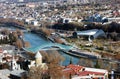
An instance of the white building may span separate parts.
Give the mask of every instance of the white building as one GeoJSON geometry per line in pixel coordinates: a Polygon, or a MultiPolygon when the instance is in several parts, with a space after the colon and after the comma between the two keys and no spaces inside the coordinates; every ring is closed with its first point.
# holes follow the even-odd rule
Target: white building
{"type": "Polygon", "coordinates": [[[27,24],[31,24],[32,20],[34,20],[34,18],[26,18],[25,21],[27,24]]]}
{"type": "Polygon", "coordinates": [[[11,62],[11,70],[20,70],[20,65],[18,64],[17,63],[15,59],[14,60],[14,56],[11,62]]]}
{"type": "Polygon", "coordinates": [[[106,35],[104,31],[103,30],[95,29],[90,29],[92,30],[79,31],[73,33],[73,36],[77,37],[78,36],[88,36],[88,40],[91,41],[96,38],[101,37],[106,37],[106,35]]]}
{"type": "Polygon", "coordinates": [[[32,23],[34,26],[38,26],[38,24],[39,26],[38,21],[32,21],[32,23]]]}

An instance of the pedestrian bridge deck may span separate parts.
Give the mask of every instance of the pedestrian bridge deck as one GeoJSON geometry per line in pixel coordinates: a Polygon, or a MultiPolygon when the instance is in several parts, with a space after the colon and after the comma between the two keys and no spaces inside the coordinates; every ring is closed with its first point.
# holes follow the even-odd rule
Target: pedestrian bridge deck
{"type": "Polygon", "coordinates": [[[74,48],[73,46],[61,44],[55,43],[48,43],[50,44],[39,45],[41,46],[27,48],[23,48],[24,50],[35,53],[40,50],[52,50],[50,49],[56,50],[60,50],[58,49],[63,50],[70,50],[74,48]]]}

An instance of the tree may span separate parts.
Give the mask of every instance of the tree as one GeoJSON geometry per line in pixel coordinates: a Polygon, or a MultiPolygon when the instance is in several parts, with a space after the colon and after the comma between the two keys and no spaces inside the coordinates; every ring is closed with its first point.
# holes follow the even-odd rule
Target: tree
{"type": "Polygon", "coordinates": [[[62,68],[60,65],[60,62],[64,60],[64,59],[57,51],[49,50],[48,52],[47,50],[48,56],[50,58],[47,59],[48,63],[48,73],[52,79],[57,79],[55,78],[59,79],[62,79],[63,75],[62,68]]]}
{"type": "Polygon", "coordinates": [[[9,39],[9,43],[12,44],[13,44],[14,41],[15,43],[18,37],[17,34],[13,33],[10,33],[8,36],[9,39]]]}
{"type": "Polygon", "coordinates": [[[30,43],[26,41],[23,43],[25,43],[25,47],[30,47],[30,43]]]}
{"type": "Polygon", "coordinates": [[[12,32],[13,37],[13,41],[16,41],[18,39],[18,35],[17,32],[12,32]]]}
{"type": "Polygon", "coordinates": [[[0,44],[2,44],[2,38],[0,38],[0,44]]]}
{"type": "Polygon", "coordinates": [[[112,41],[117,41],[117,33],[115,31],[111,33],[111,38],[114,40],[112,41]]]}
{"type": "Polygon", "coordinates": [[[23,44],[21,40],[19,38],[16,42],[16,46],[19,50],[20,49],[23,47],[23,44]]]}
{"type": "Polygon", "coordinates": [[[2,65],[2,69],[9,69],[9,67],[8,63],[3,63],[2,65]]]}
{"type": "Polygon", "coordinates": [[[62,39],[58,37],[57,37],[53,39],[55,40],[54,41],[61,44],[64,43],[62,39]]]}
{"type": "Polygon", "coordinates": [[[97,59],[95,66],[95,68],[100,68],[100,66],[98,62],[98,61],[97,59]]]}
{"type": "Polygon", "coordinates": [[[9,41],[7,35],[5,38],[4,36],[5,44],[8,44],[9,41]]]}
{"type": "Polygon", "coordinates": [[[50,36],[51,32],[52,34],[51,30],[46,29],[48,28],[42,28],[41,30],[45,35],[46,36],[50,36]]]}
{"type": "Polygon", "coordinates": [[[37,66],[39,67],[31,67],[28,73],[28,79],[42,79],[43,70],[42,70],[41,66],[37,66]]]}
{"type": "Polygon", "coordinates": [[[28,79],[62,79],[63,75],[62,69],[64,69],[60,66],[60,62],[64,59],[63,58],[57,51],[49,50],[45,52],[44,51],[40,51],[43,53],[41,53],[43,56],[43,58],[47,64],[48,68],[47,70],[43,70],[41,66],[35,67],[30,68],[28,77],[30,78],[28,79]]]}
{"type": "Polygon", "coordinates": [[[16,30],[18,36],[23,36],[23,32],[21,30],[17,29],[16,30]]]}

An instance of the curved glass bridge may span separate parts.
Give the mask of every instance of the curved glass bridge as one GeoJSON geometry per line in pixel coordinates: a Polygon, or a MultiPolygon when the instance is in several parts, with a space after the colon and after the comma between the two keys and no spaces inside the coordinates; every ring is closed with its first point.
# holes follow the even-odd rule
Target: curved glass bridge
{"type": "Polygon", "coordinates": [[[42,50],[63,50],[68,51],[74,48],[74,47],[70,45],[66,45],[57,43],[48,43],[46,44],[45,44],[38,46],[27,48],[23,48],[25,51],[32,52],[36,53],[37,51],[42,50]]]}

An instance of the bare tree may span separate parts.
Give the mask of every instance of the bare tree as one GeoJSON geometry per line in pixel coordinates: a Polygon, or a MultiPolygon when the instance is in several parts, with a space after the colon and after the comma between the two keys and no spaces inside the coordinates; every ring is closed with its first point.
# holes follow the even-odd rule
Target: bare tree
{"type": "Polygon", "coordinates": [[[46,51],[40,51],[43,56],[43,60],[46,60],[43,62],[46,62],[48,67],[48,69],[46,70],[44,70],[40,67],[42,66],[34,67],[30,68],[29,72],[28,75],[29,73],[28,78],[31,79],[62,79],[63,77],[63,70],[62,72],[63,68],[60,66],[60,62],[64,59],[57,51],[50,50],[48,51],[44,52],[46,51]]]}
{"type": "Polygon", "coordinates": [[[63,44],[61,43],[64,43],[63,40],[58,37],[57,37],[53,39],[55,40],[55,42],[63,44]]]}
{"type": "Polygon", "coordinates": [[[17,29],[16,30],[16,31],[19,36],[23,36],[23,32],[21,30],[17,29]]]}
{"type": "Polygon", "coordinates": [[[47,28],[42,28],[41,30],[46,36],[50,36],[51,32],[52,34],[51,30],[48,30],[47,28]]]}
{"type": "Polygon", "coordinates": [[[25,47],[30,47],[30,43],[26,41],[23,43],[25,43],[25,47]]]}
{"type": "Polygon", "coordinates": [[[42,79],[42,75],[43,71],[41,67],[42,66],[37,66],[39,67],[31,67],[28,73],[28,79],[42,79]]]}
{"type": "Polygon", "coordinates": [[[23,46],[23,44],[21,40],[19,38],[16,42],[16,47],[17,45],[18,49],[21,49],[23,46]]]}
{"type": "Polygon", "coordinates": [[[12,33],[16,40],[17,38],[18,40],[18,36],[17,32],[14,32],[12,33]]]}
{"type": "Polygon", "coordinates": [[[64,59],[57,51],[53,51],[49,50],[51,51],[47,51],[49,58],[47,59],[48,61],[48,72],[51,78],[54,79],[62,79],[63,75],[62,69],[64,69],[60,66],[60,62],[64,60],[64,59]]]}

